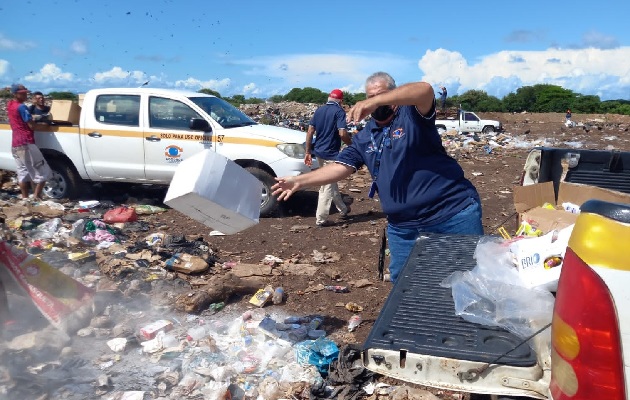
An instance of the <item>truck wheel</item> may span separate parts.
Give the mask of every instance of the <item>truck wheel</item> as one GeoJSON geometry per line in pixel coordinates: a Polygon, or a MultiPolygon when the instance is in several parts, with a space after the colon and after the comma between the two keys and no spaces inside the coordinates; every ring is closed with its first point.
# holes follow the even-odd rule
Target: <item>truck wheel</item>
{"type": "Polygon", "coordinates": [[[484,133],[493,133],[495,130],[494,126],[485,126],[482,131],[484,133]]]}
{"type": "Polygon", "coordinates": [[[271,187],[276,183],[272,175],[265,171],[261,169],[254,167],[248,167],[245,169],[253,175],[263,183],[261,203],[260,212],[261,216],[268,216],[275,210],[278,205],[278,201],[276,197],[272,195],[271,187]]]}
{"type": "Polygon", "coordinates": [[[62,160],[57,158],[54,158],[47,161],[52,171],[52,177],[47,181],[43,191],[44,195],[53,199],[72,198],[76,195],[81,183],[81,177],[76,173],[72,167],[62,160]]]}

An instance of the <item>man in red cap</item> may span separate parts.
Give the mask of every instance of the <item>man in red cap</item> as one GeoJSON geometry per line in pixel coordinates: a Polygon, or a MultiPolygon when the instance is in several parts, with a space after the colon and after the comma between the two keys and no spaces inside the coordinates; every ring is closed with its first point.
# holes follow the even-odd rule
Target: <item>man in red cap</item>
{"type": "Polygon", "coordinates": [[[17,165],[17,172],[18,184],[23,198],[28,200],[29,196],[30,182],[32,181],[35,185],[33,197],[37,199],[41,198],[41,194],[46,182],[52,175],[51,170],[38,147],[35,145],[34,132],[32,127],[33,119],[27,107],[24,103],[27,99],[28,89],[20,84],[13,84],[10,89],[14,98],[8,102],[7,107],[8,118],[12,131],[12,153],[17,165]]]}
{"type": "MultiPolygon", "coordinates": [[[[327,103],[316,110],[310,122],[306,137],[306,149],[304,162],[307,166],[312,166],[312,154],[316,156],[320,168],[334,162],[340,150],[342,140],[346,145],[351,145],[351,138],[347,130],[346,113],[340,104],[343,99],[343,92],[337,88],[330,92],[327,103]]],[[[347,217],[350,207],[344,203],[336,182],[320,186],[316,216],[316,225],[321,227],[331,225],[328,220],[331,204],[333,202],[343,218],[347,217]]]]}

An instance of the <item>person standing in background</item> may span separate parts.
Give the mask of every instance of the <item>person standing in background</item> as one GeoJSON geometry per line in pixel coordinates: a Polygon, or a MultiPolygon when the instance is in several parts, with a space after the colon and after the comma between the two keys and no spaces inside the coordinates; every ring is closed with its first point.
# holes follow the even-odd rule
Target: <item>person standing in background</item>
{"type": "Polygon", "coordinates": [[[445,112],[446,107],[447,89],[443,86],[439,89],[441,89],[441,92],[439,92],[441,103],[441,111],[444,112],[445,112]]]}
{"type": "Polygon", "coordinates": [[[33,118],[33,122],[48,122],[50,117],[50,106],[46,106],[44,96],[42,92],[37,91],[33,93],[33,103],[28,109],[33,118]]]}
{"type": "MultiPolygon", "coordinates": [[[[330,93],[326,104],[318,108],[311,119],[306,136],[304,164],[312,166],[312,153],[316,156],[320,168],[334,162],[340,150],[342,140],[346,145],[351,145],[351,138],[347,129],[346,114],[340,103],[343,99],[343,91],[334,88],[330,93]]],[[[336,182],[323,184],[319,190],[318,204],[316,214],[316,225],[320,227],[332,225],[328,218],[332,201],[343,218],[347,217],[350,207],[344,203],[336,182]]]]}
{"type": "Polygon", "coordinates": [[[23,199],[29,199],[30,182],[32,181],[35,185],[33,197],[37,199],[41,199],[41,195],[46,182],[53,174],[43,155],[35,143],[34,132],[32,125],[33,119],[28,109],[24,103],[27,97],[28,89],[20,84],[14,84],[9,88],[14,98],[7,103],[7,110],[9,122],[12,130],[12,153],[17,165],[16,169],[19,188],[23,199]]]}

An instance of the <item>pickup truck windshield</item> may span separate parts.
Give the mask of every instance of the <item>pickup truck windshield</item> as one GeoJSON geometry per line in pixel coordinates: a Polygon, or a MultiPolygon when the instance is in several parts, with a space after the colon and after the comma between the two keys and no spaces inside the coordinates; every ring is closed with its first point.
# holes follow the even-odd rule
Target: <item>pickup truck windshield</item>
{"type": "Polygon", "coordinates": [[[241,111],[227,102],[216,97],[190,97],[190,100],[200,107],[224,128],[231,128],[251,125],[255,125],[256,123],[241,111]]]}

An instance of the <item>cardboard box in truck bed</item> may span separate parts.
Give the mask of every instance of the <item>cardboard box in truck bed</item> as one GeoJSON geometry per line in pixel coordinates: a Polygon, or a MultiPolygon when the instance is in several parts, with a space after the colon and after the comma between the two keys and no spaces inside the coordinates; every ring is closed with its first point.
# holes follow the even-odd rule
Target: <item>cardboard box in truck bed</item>
{"type": "Polygon", "coordinates": [[[630,203],[630,194],[623,193],[588,185],[560,182],[557,197],[554,190],[553,182],[546,182],[532,185],[515,187],[513,195],[515,208],[519,215],[519,222],[528,221],[535,227],[546,233],[555,229],[559,230],[574,224],[578,214],[563,210],[563,203],[570,203],[579,207],[588,200],[595,199],[619,203],[630,203]],[[549,209],[542,207],[546,203],[552,204],[556,209],[549,209]]]}
{"type": "Polygon", "coordinates": [[[75,125],[79,124],[81,108],[78,104],[75,103],[70,100],[53,100],[51,107],[50,113],[53,121],[58,121],[69,122],[75,125]]]}

